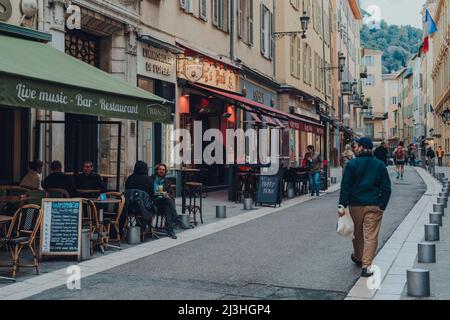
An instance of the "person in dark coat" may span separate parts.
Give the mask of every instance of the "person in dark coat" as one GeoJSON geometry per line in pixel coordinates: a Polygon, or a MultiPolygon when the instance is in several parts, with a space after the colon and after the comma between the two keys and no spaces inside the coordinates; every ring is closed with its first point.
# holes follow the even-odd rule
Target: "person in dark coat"
{"type": "Polygon", "coordinates": [[[379,233],[383,214],[388,204],[391,193],[391,183],[388,172],[385,165],[373,156],[373,142],[368,138],[362,138],[357,141],[357,147],[356,149],[357,157],[348,163],[342,179],[338,213],[341,217],[345,215],[344,209],[348,207],[349,211],[354,223],[354,238],[353,242],[354,252],[351,257],[352,261],[362,268],[361,277],[371,277],[374,273],[369,271],[377,250],[379,233]]]}
{"type": "Polygon", "coordinates": [[[382,142],[380,146],[376,148],[374,154],[376,158],[382,162],[387,166],[388,162],[388,148],[385,142],[382,142]]]}
{"type": "Polygon", "coordinates": [[[75,187],[70,177],[62,172],[62,165],[60,161],[56,160],[50,164],[50,168],[51,172],[42,182],[42,189],[63,189],[67,191],[71,197],[75,195],[75,187]]]}
{"type": "Polygon", "coordinates": [[[134,167],[133,174],[128,177],[125,183],[125,190],[131,189],[135,189],[143,191],[152,196],[152,182],[150,177],[148,174],[148,164],[143,161],[137,161],[134,167]]]}
{"type": "MultiPolygon", "coordinates": [[[[102,180],[99,174],[93,172],[94,168],[93,163],[89,161],[85,161],[83,165],[82,173],[79,173],[75,178],[75,188],[78,190],[99,190],[104,193],[107,189],[105,184],[102,180]]],[[[91,195],[87,197],[94,197],[99,195],[91,195]]],[[[86,196],[86,194],[81,194],[81,196],[86,196]]]]}

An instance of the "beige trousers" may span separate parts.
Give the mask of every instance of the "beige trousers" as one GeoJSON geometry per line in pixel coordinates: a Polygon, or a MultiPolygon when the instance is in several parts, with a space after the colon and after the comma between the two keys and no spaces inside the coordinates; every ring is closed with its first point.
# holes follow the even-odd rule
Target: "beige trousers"
{"type": "Polygon", "coordinates": [[[371,266],[376,253],[380,228],[383,215],[383,211],[377,206],[356,206],[348,208],[352,217],[354,224],[354,235],[355,239],[353,240],[354,254],[356,258],[362,262],[364,268],[371,266]]]}

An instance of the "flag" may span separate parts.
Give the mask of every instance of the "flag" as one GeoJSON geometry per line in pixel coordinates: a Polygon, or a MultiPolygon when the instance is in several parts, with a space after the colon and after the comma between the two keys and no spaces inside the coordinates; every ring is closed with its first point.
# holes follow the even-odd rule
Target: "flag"
{"type": "Polygon", "coordinates": [[[429,37],[438,31],[436,24],[428,10],[427,8],[424,20],[424,38],[423,51],[425,55],[429,50],[429,37]]]}

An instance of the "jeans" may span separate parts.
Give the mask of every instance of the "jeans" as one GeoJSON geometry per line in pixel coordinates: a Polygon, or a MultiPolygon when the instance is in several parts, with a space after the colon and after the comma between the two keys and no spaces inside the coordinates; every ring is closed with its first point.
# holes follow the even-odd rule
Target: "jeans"
{"type": "Polygon", "coordinates": [[[313,173],[309,173],[310,191],[312,193],[316,192],[317,194],[320,190],[320,172],[317,172],[313,173]]]}
{"type": "Polygon", "coordinates": [[[176,210],[175,204],[173,199],[164,197],[162,198],[156,198],[154,199],[154,203],[157,208],[159,214],[164,216],[166,219],[165,227],[167,231],[172,231],[173,229],[173,225],[178,222],[178,216],[176,210]]]}

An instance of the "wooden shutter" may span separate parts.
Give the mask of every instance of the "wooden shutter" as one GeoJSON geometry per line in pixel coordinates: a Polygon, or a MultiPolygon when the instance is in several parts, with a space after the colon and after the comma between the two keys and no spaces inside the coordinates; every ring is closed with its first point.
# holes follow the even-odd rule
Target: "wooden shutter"
{"type": "Polygon", "coordinates": [[[297,77],[300,78],[301,74],[301,44],[300,37],[296,37],[297,41],[297,77]]]}
{"type": "Polygon", "coordinates": [[[212,22],[214,26],[218,27],[219,25],[219,0],[212,0],[212,22]]]}
{"type": "Polygon", "coordinates": [[[292,76],[295,76],[295,37],[293,36],[291,36],[290,41],[290,71],[292,76]]]}
{"type": "Polygon", "coordinates": [[[237,32],[238,38],[240,38],[241,39],[243,35],[242,29],[243,23],[242,25],[243,13],[243,7],[242,9],[243,2],[244,0],[237,0],[237,32]]]}
{"type": "Polygon", "coordinates": [[[248,0],[248,31],[247,29],[248,35],[248,43],[249,45],[253,45],[254,41],[254,34],[253,30],[254,20],[254,9],[253,0],[248,0]]]}
{"type": "Polygon", "coordinates": [[[265,45],[265,35],[264,16],[264,4],[262,3],[260,3],[260,50],[263,55],[265,54],[265,49],[264,51],[265,45]]]}
{"type": "Polygon", "coordinates": [[[274,30],[274,16],[272,12],[269,12],[269,15],[270,27],[268,31],[269,33],[269,38],[270,52],[269,56],[271,60],[272,59],[274,58],[275,45],[274,36],[273,38],[274,30]]]}
{"type": "Polygon", "coordinates": [[[200,0],[200,18],[204,20],[205,21],[207,21],[207,0],[200,0]]]}

